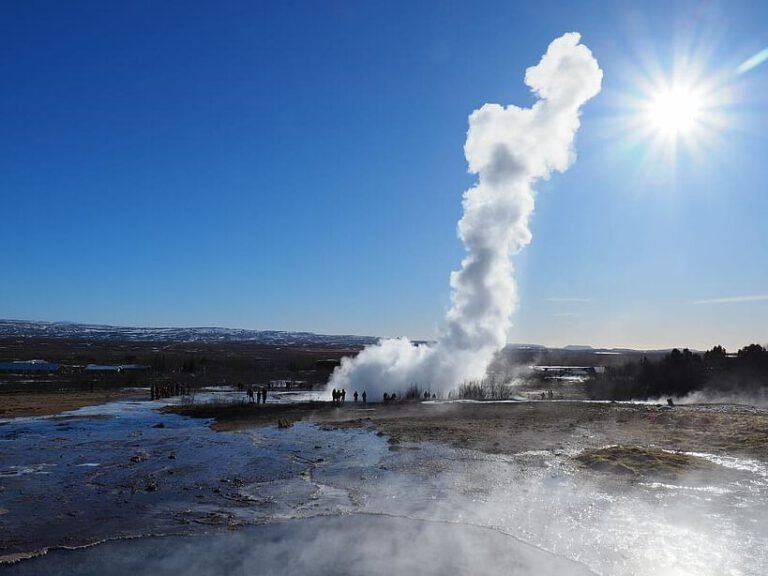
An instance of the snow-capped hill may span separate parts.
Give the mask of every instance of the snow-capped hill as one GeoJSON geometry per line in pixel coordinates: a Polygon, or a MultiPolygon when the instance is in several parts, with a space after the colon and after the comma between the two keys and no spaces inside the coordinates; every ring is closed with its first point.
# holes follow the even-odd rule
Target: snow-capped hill
{"type": "Polygon", "coordinates": [[[129,327],[61,322],[46,322],[7,320],[0,320],[0,337],[29,337],[70,338],[106,341],[153,341],[176,342],[250,342],[275,345],[315,345],[364,346],[378,341],[376,337],[349,335],[326,335],[303,332],[237,329],[214,327],[194,327],[184,328],[162,327],[129,327]]]}

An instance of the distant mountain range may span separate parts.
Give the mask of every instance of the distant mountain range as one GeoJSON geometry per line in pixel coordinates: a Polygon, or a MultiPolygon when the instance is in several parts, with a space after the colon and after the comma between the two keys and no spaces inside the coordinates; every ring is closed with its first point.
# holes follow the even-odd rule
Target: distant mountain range
{"type": "MultiPolygon", "coordinates": [[[[239,329],[215,327],[128,327],[68,322],[56,322],[9,320],[0,320],[0,337],[39,338],[66,338],[99,341],[174,342],[250,342],[258,344],[281,346],[323,345],[347,347],[361,347],[376,343],[381,338],[372,336],[346,335],[328,335],[305,332],[239,329]]],[[[582,353],[605,354],[629,354],[642,352],[636,350],[621,348],[596,348],[586,345],[571,345],[560,348],[550,348],[537,344],[509,343],[506,350],[559,350],[572,354],[582,353]]],[[[663,352],[660,350],[647,352],[663,352]]]]}
{"type": "Polygon", "coordinates": [[[380,339],[375,337],[351,335],[325,335],[308,332],[297,332],[266,330],[235,329],[215,327],[200,327],[178,328],[127,327],[61,322],[20,321],[16,320],[0,320],[0,337],[31,337],[84,339],[98,341],[186,342],[249,342],[268,345],[318,345],[341,346],[363,346],[375,343],[380,339]]]}

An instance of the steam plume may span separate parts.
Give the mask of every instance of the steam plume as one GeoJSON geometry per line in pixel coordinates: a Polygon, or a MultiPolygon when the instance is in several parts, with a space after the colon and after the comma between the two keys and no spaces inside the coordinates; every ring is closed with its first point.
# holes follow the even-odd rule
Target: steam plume
{"type": "Polygon", "coordinates": [[[568,33],[552,41],[538,65],[527,69],[524,81],[538,98],[531,108],[485,104],[469,116],[469,127],[464,149],[470,173],[478,175],[478,183],[463,194],[464,213],[458,224],[458,234],[467,251],[461,269],[451,273],[452,303],[437,342],[432,345],[414,345],[407,338],[388,339],[365,349],[356,358],[345,358],[332,376],[329,387],[366,390],[371,395],[402,390],[413,384],[434,391],[445,392],[463,381],[482,379],[495,353],[504,347],[518,298],[511,257],[531,241],[529,220],[534,207],[534,182],[548,178],[552,171],[564,172],[576,158],[572,146],[579,123],[580,107],[601,90],[602,72],[588,48],[580,43],[579,33],[568,33]]]}

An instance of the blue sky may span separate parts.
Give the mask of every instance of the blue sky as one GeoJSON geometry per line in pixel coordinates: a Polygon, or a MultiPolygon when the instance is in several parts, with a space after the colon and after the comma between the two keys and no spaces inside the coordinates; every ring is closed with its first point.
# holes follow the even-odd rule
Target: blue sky
{"type": "Polygon", "coordinates": [[[509,340],[553,345],[737,347],[753,341],[768,343],[768,161],[768,62],[737,75],[738,65],[768,46],[768,4],[761,2],[244,2],[55,2],[11,1],[0,4],[0,236],[4,262],[0,293],[0,317],[139,325],[204,325],[433,338],[449,302],[448,274],[458,267],[464,251],[455,234],[462,194],[472,183],[463,154],[468,113],[487,102],[528,106],[534,101],[522,81],[525,68],[537,63],[552,38],[578,30],[604,70],[603,92],[586,105],[576,143],[578,159],[569,171],[539,185],[532,243],[515,259],[521,300],[509,340]],[[647,86],[695,67],[700,83],[718,87],[709,113],[719,119],[716,126],[677,143],[662,143],[639,122],[638,103],[648,99],[647,86]]]}

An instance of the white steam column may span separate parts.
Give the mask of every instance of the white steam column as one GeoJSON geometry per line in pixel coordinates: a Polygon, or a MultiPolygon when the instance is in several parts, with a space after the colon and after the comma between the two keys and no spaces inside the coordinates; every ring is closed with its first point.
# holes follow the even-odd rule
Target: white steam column
{"type": "Polygon", "coordinates": [[[495,353],[503,348],[518,298],[511,257],[531,241],[529,220],[534,207],[534,182],[548,178],[552,171],[564,172],[575,160],[573,144],[578,127],[581,106],[601,90],[602,72],[589,49],[581,43],[579,33],[568,33],[552,41],[538,65],[527,69],[524,81],[539,99],[531,108],[485,104],[469,116],[469,127],[464,148],[470,172],[478,175],[478,183],[463,194],[464,213],[458,224],[458,234],[467,251],[460,270],[451,273],[452,305],[446,316],[445,325],[434,345],[414,345],[407,338],[387,339],[365,349],[355,358],[344,358],[331,377],[328,387],[367,391],[369,397],[378,400],[384,392],[400,392],[415,384],[430,391],[446,392],[466,381],[482,379],[495,353]]]}

